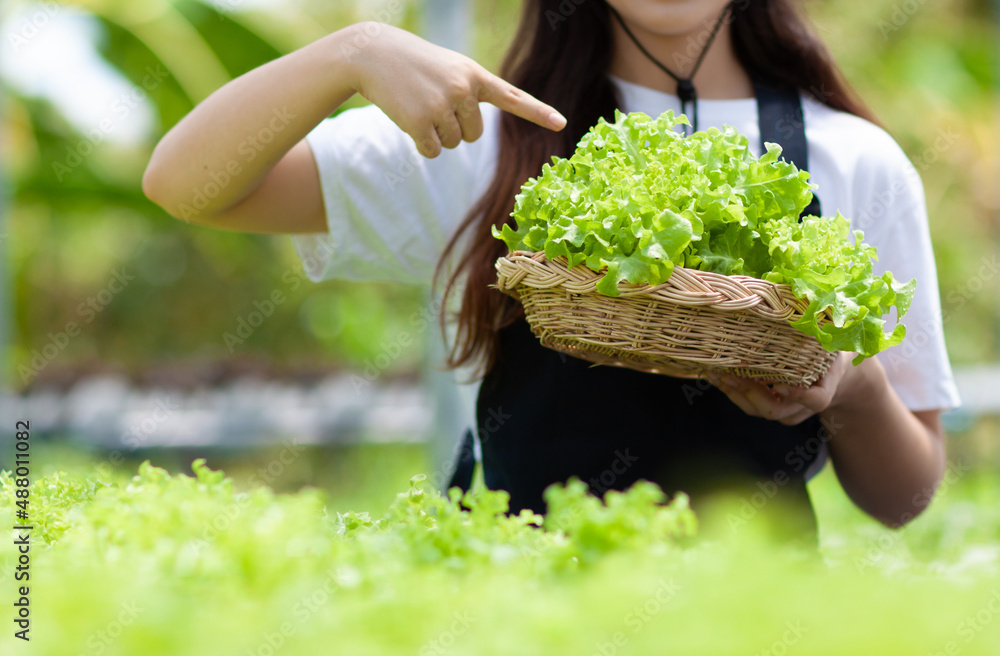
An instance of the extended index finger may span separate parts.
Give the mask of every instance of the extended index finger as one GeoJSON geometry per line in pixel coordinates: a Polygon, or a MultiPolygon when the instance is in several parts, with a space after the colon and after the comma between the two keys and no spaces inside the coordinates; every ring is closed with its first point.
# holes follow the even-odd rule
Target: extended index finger
{"type": "Polygon", "coordinates": [[[552,130],[559,131],[565,127],[567,120],[555,109],[489,72],[484,71],[482,82],[478,95],[480,100],[494,105],[500,109],[552,130]]]}

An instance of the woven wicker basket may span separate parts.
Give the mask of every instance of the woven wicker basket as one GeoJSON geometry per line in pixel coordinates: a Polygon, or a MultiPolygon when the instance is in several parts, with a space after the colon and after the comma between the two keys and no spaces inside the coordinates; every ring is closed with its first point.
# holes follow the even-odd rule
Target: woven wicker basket
{"type": "Polygon", "coordinates": [[[521,301],[529,326],[544,346],[599,364],[622,366],[648,372],[688,378],[704,378],[709,371],[809,387],[826,372],[837,355],[823,349],[818,341],[792,328],[788,322],[801,316],[808,303],[792,295],[790,287],[745,276],[731,276],[677,267],[665,284],[620,285],[621,295],[612,299],[594,290],[602,276],[581,265],[568,270],[564,257],[549,262],[541,252],[516,251],[497,260],[497,288],[521,301]]]}

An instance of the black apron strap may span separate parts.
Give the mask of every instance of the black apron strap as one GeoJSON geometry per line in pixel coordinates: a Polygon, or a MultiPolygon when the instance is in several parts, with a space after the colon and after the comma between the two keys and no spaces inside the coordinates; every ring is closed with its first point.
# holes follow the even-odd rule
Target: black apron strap
{"type": "MultiPolygon", "coordinates": [[[[793,88],[778,88],[755,82],[754,86],[756,95],[761,142],[761,153],[765,152],[764,143],[771,142],[781,145],[783,158],[801,170],[808,170],[809,162],[803,110],[798,90],[793,88]]],[[[819,216],[821,211],[819,197],[813,194],[812,200],[800,216],[812,215],[819,216]]]]}

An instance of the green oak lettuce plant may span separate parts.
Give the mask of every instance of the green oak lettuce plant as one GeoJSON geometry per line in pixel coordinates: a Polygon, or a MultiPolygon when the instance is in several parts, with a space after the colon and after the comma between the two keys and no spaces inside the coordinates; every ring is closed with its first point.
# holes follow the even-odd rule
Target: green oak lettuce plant
{"type": "Polygon", "coordinates": [[[676,265],[728,275],[738,274],[789,285],[797,296],[808,301],[808,310],[792,326],[818,340],[827,351],[854,351],[856,363],[904,340],[905,328],[898,320],[908,311],[916,282],[899,283],[889,271],[877,276],[872,269],[876,252],[839,212],[834,217],[799,216],[813,197],[808,173],[781,159],[781,146],[767,142],[765,154],[758,158],[750,152],[748,140],[733,127],[713,128],[685,137],[674,130],[688,120],[669,111],[655,119],[643,113],[617,114],[613,124],[602,119],[581,140],[569,159],[556,157],[522,187],[512,212],[517,228],[506,225],[493,233],[512,250],[543,251],[548,259],[564,257],[569,267],[583,265],[603,275],[597,286],[598,293],[617,297],[620,283],[657,285],[667,281],[676,265]],[[897,324],[889,334],[884,333],[884,317],[895,307],[897,324]]]}
{"type": "MultiPolygon", "coordinates": [[[[597,500],[578,479],[546,491],[547,514],[507,514],[507,493],[482,489],[442,496],[420,475],[382,512],[331,512],[326,494],[313,488],[280,495],[263,486],[245,490],[197,460],[193,476],[173,475],[146,462],[132,480],[88,479],[83,473],[47,475],[32,482],[30,500],[32,531],[30,581],[12,580],[20,554],[14,542],[16,487],[9,473],[0,471],[0,524],[8,527],[0,546],[0,601],[11,610],[22,586],[30,587],[33,620],[30,644],[0,633],[0,654],[136,656],[314,656],[318,654],[474,654],[478,655],[634,653],[728,654],[736,650],[763,654],[794,626],[801,627],[801,653],[870,655],[930,653],[961,638],[971,619],[991,608],[998,588],[996,549],[1000,514],[983,511],[996,496],[995,476],[974,484],[971,475],[903,533],[884,534],[866,521],[845,533],[849,504],[833,478],[812,483],[810,492],[837,491],[823,506],[824,564],[813,552],[769,539],[771,520],[785,526],[785,517],[745,516],[746,498],[717,499],[702,505],[700,527],[682,494],[670,501],[653,483],[640,483],[597,500]],[[929,561],[913,557],[916,545],[929,561]]],[[[999,627],[979,621],[983,629],[963,646],[962,656],[995,656],[999,627]]],[[[385,480],[372,482],[388,493],[385,480]]]]}

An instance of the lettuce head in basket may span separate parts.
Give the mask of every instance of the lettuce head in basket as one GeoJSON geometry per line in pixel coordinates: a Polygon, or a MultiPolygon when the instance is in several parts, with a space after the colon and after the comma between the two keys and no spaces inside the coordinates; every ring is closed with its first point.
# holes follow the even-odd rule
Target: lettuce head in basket
{"type": "Polygon", "coordinates": [[[816,338],[827,351],[856,351],[856,363],[902,341],[906,327],[898,323],[887,335],[884,317],[895,307],[897,319],[907,313],[916,282],[899,283],[890,273],[874,274],[875,248],[863,242],[863,232],[850,230],[849,220],[838,213],[832,217],[799,216],[812,198],[809,174],[780,159],[781,147],[768,143],[762,157],[753,157],[746,138],[733,127],[713,128],[684,137],[673,129],[688,120],[670,111],[654,119],[643,113],[617,114],[613,124],[602,119],[582,139],[570,159],[556,158],[521,188],[513,213],[516,229],[507,224],[493,234],[512,250],[543,252],[548,260],[564,256],[569,267],[581,265],[603,274],[596,291],[607,296],[618,296],[620,283],[661,285],[677,266],[729,275],[739,274],[790,286],[796,296],[809,302],[807,311],[791,324],[802,333],[816,338]]]}

